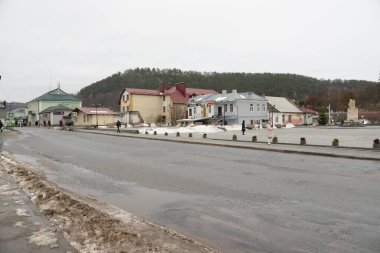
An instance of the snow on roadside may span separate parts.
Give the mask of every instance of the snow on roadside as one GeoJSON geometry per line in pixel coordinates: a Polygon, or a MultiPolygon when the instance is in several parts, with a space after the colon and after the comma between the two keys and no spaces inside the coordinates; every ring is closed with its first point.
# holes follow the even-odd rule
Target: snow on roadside
{"type": "MultiPolygon", "coordinates": [[[[123,210],[117,208],[84,196],[79,196],[69,192],[46,180],[45,176],[36,169],[8,158],[0,154],[0,164],[1,170],[6,170],[22,188],[36,205],[42,213],[46,215],[54,224],[57,229],[62,232],[71,245],[81,252],[176,252],[191,253],[216,252],[208,247],[190,238],[169,229],[150,223],[143,219],[138,218],[123,210]]],[[[46,245],[55,248],[56,242],[54,231],[50,229],[42,229],[30,236],[29,241],[35,245],[46,245]]],[[[25,209],[17,209],[16,212],[20,215],[27,214],[25,209]]],[[[9,191],[8,186],[3,188],[9,191]]],[[[21,223],[15,225],[22,226],[21,223]]]]}
{"type": "Polygon", "coordinates": [[[163,133],[173,134],[178,132],[181,133],[202,133],[200,134],[207,133],[218,133],[226,131],[242,130],[240,125],[227,125],[222,127],[213,125],[187,125],[189,126],[177,127],[148,127],[142,128],[138,131],[142,134],[143,134],[147,131],[149,134],[153,134],[155,130],[158,134],[165,134],[163,133]],[[223,130],[224,127],[225,130],[223,130]]]}

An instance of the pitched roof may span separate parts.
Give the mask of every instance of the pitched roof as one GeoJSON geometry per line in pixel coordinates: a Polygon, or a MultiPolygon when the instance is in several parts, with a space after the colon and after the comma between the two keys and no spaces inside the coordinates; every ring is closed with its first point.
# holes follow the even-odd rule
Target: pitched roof
{"type": "Polygon", "coordinates": [[[278,112],[299,113],[301,113],[301,111],[297,106],[292,103],[287,99],[284,97],[276,97],[266,96],[265,98],[267,99],[269,104],[275,108],[278,112]]]}
{"type": "Polygon", "coordinates": [[[208,94],[217,94],[216,90],[200,89],[186,88],[185,93],[185,95],[175,87],[173,87],[165,91],[165,95],[169,95],[171,98],[174,104],[186,104],[191,96],[205,95],[208,94]]]}
{"type": "Polygon", "coordinates": [[[57,88],[42,95],[30,101],[30,102],[37,101],[82,101],[72,95],[68,94],[59,88],[57,88]]]}
{"type": "Polygon", "coordinates": [[[73,111],[79,112],[80,111],[88,115],[114,115],[118,114],[116,113],[111,110],[107,108],[99,107],[82,107],[78,108],[75,108],[73,111]]]}
{"type": "Polygon", "coordinates": [[[262,97],[257,95],[252,92],[247,92],[245,93],[236,93],[216,94],[210,94],[198,96],[193,98],[193,103],[212,102],[231,102],[237,100],[253,100],[257,101],[257,100],[261,101],[265,101],[265,98],[262,97]]]}
{"type": "Polygon", "coordinates": [[[146,95],[154,95],[159,96],[157,95],[162,95],[162,93],[157,90],[142,89],[126,88],[124,89],[127,90],[129,94],[146,95]]]}
{"type": "Polygon", "coordinates": [[[303,113],[318,114],[318,112],[309,108],[305,107],[302,107],[301,110],[303,113]]]}
{"type": "Polygon", "coordinates": [[[48,107],[48,108],[38,113],[40,114],[49,113],[49,112],[58,111],[72,111],[72,109],[61,104],[60,104],[56,106],[54,106],[48,107]]]}

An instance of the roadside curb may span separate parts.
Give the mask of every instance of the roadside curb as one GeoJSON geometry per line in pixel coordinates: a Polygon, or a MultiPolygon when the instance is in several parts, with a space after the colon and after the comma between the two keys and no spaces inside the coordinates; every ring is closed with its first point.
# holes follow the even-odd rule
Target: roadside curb
{"type": "MultiPolygon", "coordinates": [[[[164,138],[142,135],[132,135],[110,133],[96,132],[91,131],[75,130],[78,132],[92,134],[105,135],[117,137],[131,138],[151,140],[172,142],[201,145],[214,146],[233,148],[250,149],[252,150],[269,151],[281,153],[300,154],[309,155],[330,157],[350,159],[380,161],[380,156],[375,157],[376,153],[372,156],[361,156],[357,155],[356,150],[364,150],[370,152],[374,151],[370,149],[360,148],[339,147],[317,146],[306,146],[318,149],[326,149],[325,152],[318,151],[320,152],[313,151],[292,149],[290,148],[286,149],[285,145],[296,147],[296,144],[283,144],[279,143],[272,146],[265,146],[259,142],[255,144],[263,145],[261,147],[257,146],[249,146],[240,144],[235,142],[234,144],[222,142],[229,142],[228,140],[224,140],[208,139],[210,141],[200,141],[195,139],[191,140],[164,138]],[[331,151],[343,150],[342,149],[351,151],[356,153],[355,155],[349,154],[338,154],[331,151]],[[281,146],[281,149],[272,147],[278,147],[281,146]]],[[[243,142],[247,144],[251,142],[243,142]]],[[[306,148],[303,145],[302,148],[306,148]]]]}

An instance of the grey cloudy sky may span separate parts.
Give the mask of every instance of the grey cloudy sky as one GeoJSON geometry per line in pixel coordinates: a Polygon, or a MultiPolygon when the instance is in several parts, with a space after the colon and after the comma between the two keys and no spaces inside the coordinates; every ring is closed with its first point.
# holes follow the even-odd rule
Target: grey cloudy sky
{"type": "Polygon", "coordinates": [[[293,73],[327,79],[361,79],[375,81],[379,78],[380,66],[380,0],[133,0],[0,0],[0,76],[0,100],[26,102],[56,87],[59,81],[63,90],[73,93],[90,84],[119,71],[137,67],[179,68],[184,70],[208,71],[293,73]]]}

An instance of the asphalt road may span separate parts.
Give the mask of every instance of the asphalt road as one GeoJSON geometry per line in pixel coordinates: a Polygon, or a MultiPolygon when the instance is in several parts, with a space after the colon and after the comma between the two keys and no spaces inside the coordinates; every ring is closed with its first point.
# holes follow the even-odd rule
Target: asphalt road
{"type": "Polygon", "coordinates": [[[174,143],[88,134],[26,127],[18,137],[0,138],[0,149],[14,153],[15,157],[44,169],[49,179],[68,189],[81,194],[88,194],[157,223],[163,224],[203,242],[223,252],[380,252],[380,162],[307,156],[269,152],[174,143]]]}

